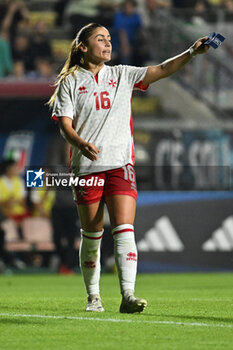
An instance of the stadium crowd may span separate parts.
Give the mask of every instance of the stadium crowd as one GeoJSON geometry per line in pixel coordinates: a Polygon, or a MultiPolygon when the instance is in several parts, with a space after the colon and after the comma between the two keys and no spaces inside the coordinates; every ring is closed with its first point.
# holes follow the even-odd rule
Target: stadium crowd
{"type": "Polygon", "coordinates": [[[205,16],[209,10],[218,8],[226,11],[229,18],[233,16],[233,0],[145,0],[78,0],[59,0],[51,3],[54,21],[51,26],[43,15],[43,10],[36,21],[31,19],[34,12],[31,8],[33,2],[21,0],[1,0],[0,6],[0,78],[15,79],[34,79],[53,80],[56,73],[65,57],[57,55],[52,44],[54,37],[59,41],[59,33],[55,30],[60,28],[67,34],[65,39],[70,40],[84,24],[91,22],[98,22],[109,28],[112,34],[113,44],[113,64],[120,63],[135,65],[143,65],[145,57],[150,58],[149,50],[150,42],[148,32],[155,19],[154,15],[162,11],[186,10],[187,14],[186,19],[190,20],[194,17],[200,16],[208,20],[211,16],[205,16]],[[51,33],[50,30],[56,28],[51,33]]]}

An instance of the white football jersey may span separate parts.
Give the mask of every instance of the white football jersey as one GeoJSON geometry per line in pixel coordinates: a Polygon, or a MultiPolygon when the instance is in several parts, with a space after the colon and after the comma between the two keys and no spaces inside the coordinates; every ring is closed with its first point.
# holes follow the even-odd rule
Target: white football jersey
{"type": "Polygon", "coordinates": [[[141,86],[147,70],[147,67],[140,68],[131,66],[106,66],[105,64],[96,77],[89,71],[82,68],[74,73],[69,75],[60,83],[53,110],[53,119],[65,116],[73,119],[73,126],[79,136],[86,141],[95,145],[100,151],[98,154],[98,160],[92,161],[83,156],[79,148],[72,146],[71,165],[71,171],[77,176],[108,170],[121,167],[129,163],[134,165],[134,150],[133,141],[131,101],[133,88],[138,88],[145,91],[147,87],[141,86]]]}

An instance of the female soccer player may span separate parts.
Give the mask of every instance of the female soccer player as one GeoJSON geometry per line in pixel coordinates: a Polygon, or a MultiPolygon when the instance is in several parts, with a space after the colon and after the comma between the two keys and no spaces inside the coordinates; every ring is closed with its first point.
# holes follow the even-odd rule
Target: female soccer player
{"type": "Polygon", "coordinates": [[[100,246],[103,233],[103,208],[106,203],[110,219],[114,241],[114,250],[119,278],[122,297],[120,308],[120,313],[133,313],[143,311],[147,304],[146,300],[134,297],[137,263],[137,251],[134,236],[134,223],[137,193],[134,166],[134,153],[132,129],[131,100],[132,93],[135,88],[146,90],[149,84],[173,74],[191,60],[193,56],[206,52],[209,47],[203,44],[207,37],[198,40],[185,52],[164,62],[160,65],[140,68],[131,66],[106,66],[105,62],[110,61],[112,48],[110,35],[108,30],[99,24],[91,23],[81,29],[72,43],[71,50],[62,70],[58,77],[57,87],[48,104],[53,108],[53,119],[59,121],[61,133],[71,145],[71,170],[79,179],[79,184],[72,187],[78,208],[81,225],[80,265],[87,293],[87,304],[86,311],[104,311],[99,294],[100,264],[100,246]]]}

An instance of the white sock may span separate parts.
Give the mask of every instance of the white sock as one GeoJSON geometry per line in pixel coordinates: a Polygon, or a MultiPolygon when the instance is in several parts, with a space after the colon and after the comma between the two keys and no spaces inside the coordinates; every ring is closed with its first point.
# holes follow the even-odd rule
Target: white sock
{"type": "Polygon", "coordinates": [[[101,271],[100,262],[100,247],[103,234],[103,230],[99,232],[87,232],[81,229],[81,243],[79,252],[80,266],[88,296],[93,295],[99,295],[99,291],[100,269],[101,271]]]}
{"type": "Polygon", "coordinates": [[[118,270],[119,281],[120,281],[121,292],[123,296],[127,295],[129,292],[133,293],[135,285],[137,269],[137,250],[134,235],[134,226],[130,224],[124,224],[116,227],[112,230],[114,241],[114,253],[117,266],[118,270]]]}

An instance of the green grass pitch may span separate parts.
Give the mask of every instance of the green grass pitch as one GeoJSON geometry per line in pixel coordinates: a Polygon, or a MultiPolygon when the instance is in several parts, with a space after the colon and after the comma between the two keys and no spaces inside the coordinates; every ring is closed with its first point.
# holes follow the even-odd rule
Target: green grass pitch
{"type": "Polygon", "coordinates": [[[174,350],[188,350],[193,349],[204,350],[233,349],[233,274],[199,274],[163,274],[137,275],[136,295],[148,299],[148,308],[142,314],[122,314],[118,312],[121,298],[119,292],[118,280],[116,275],[103,275],[101,279],[101,292],[105,313],[88,313],[84,311],[86,299],[83,283],[80,275],[72,276],[44,275],[24,275],[0,276],[0,350],[85,350],[147,350],[151,349],[174,350]]]}

